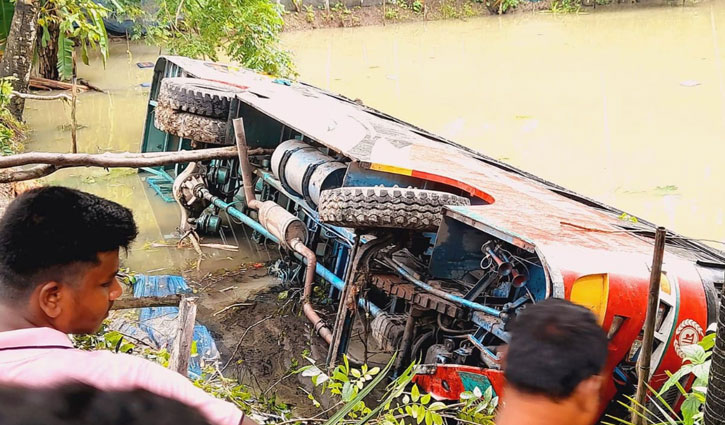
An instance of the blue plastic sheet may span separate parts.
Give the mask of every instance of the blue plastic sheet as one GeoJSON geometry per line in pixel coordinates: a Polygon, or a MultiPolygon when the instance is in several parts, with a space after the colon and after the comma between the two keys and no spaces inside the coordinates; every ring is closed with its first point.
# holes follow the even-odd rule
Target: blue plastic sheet
{"type": "MultiPolygon", "coordinates": [[[[171,349],[177,328],[178,307],[151,307],[139,309],[139,318],[136,324],[125,319],[120,325],[116,325],[122,333],[149,342],[155,347],[171,349]]],[[[153,276],[135,275],[136,280],[133,297],[162,296],[191,293],[191,290],[183,277],[170,275],[153,276]]],[[[195,378],[201,376],[203,364],[209,364],[219,360],[219,354],[212,336],[206,327],[197,323],[194,328],[193,338],[196,343],[197,356],[191,356],[188,373],[190,377],[195,378]]]]}

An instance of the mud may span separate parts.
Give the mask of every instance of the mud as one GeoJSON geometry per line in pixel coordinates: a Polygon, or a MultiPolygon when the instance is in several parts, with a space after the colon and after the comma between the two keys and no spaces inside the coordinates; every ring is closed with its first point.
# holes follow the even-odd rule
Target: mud
{"type": "Polygon", "coordinates": [[[267,273],[266,265],[259,267],[259,263],[253,263],[217,276],[206,276],[190,283],[199,296],[197,321],[207,326],[215,337],[217,345],[222,355],[222,366],[226,366],[223,372],[226,377],[234,378],[246,386],[254,397],[267,403],[288,406],[296,417],[307,417],[320,412],[307,397],[307,392],[312,390],[309,380],[291,372],[308,363],[302,358],[305,353],[323,361],[327,351],[324,341],[312,334],[311,326],[301,311],[300,297],[301,288],[290,287],[267,273]]]}

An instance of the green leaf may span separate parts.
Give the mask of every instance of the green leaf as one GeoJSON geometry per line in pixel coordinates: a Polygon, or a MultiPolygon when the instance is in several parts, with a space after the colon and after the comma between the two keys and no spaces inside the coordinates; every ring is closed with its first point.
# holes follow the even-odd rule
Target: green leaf
{"type": "Polygon", "coordinates": [[[418,401],[420,397],[420,393],[418,388],[417,385],[414,384],[411,390],[411,398],[413,402],[418,402],[418,401]]]}
{"type": "Polygon", "coordinates": [[[421,404],[426,405],[430,402],[431,398],[431,396],[430,394],[426,394],[421,397],[420,402],[421,404]]]}
{"type": "Polygon", "coordinates": [[[46,25],[42,25],[42,29],[41,46],[44,48],[46,48],[50,39],[50,34],[48,30],[46,25]]]}
{"type": "MultiPolygon", "coordinates": [[[[342,368],[342,372],[347,375],[349,374],[349,368],[350,370],[348,359],[346,355],[343,355],[344,368],[342,368]]],[[[340,366],[342,366],[341,364],[340,366]]]]}
{"type": "Polygon", "coordinates": [[[59,43],[57,57],[57,68],[61,79],[67,80],[73,77],[73,64],[72,57],[74,46],[73,41],[69,38],[68,38],[61,32],[58,43],[59,43]]]}
{"type": "Polygon", "coordinates": [[[476,386],[473,391],[475,398],[480,399],[483,395],[483,394],[478,386],[476,386]]]}
{"type": "Polygon", "coordinates": [[[443,420],[442,416],[436,413],[431,413],[434,425],[441,425],[443,424],[443,420]]]}
{"type": "Polygon", "coordinates": [[[414,409],[414,411],[417,411],[417,415],[415,415],[417,424],[421,424],[424,419],[425,419],[426,413],[425,409],[422,405],[417,405],[414,409]]]}
{"type": "Polygon", "coordinates": [[[681,349],[684,354],[686,360],[690,360],[694,364],[702,364],[707,358],[705,350],[701,345],[695,344],[683,346],[682,345],[681,349]]]}
{"type": "Polygon", "coordinates": [[[712,333],[713,334],[706,335],[698,344],[706,350],[710,350],[714,347],[716,334],[712,333]]]}
{"type": "Polygon", "coordinates": [[[444,403],[440,402],[433,402],[428,408],[429,411],[436,411],[445,409],[447,407],[444,403]]]}
{"type": "MultiPolygon", "coordinates": [[[[490,402],[493,395],[493,388],[490,386],[489,386],[484,393],[483,398],[485,402],[486,403],[490,402]]],[[[478,388],[477,386],[476,389],[478,388]]]]}
{"type": "MultiPolygon", "coordinates": [[[[412,372],[416,364],[411,364],[395,381],[396,387],[388,393],[375,409],[371,410],[367,415],[357,422],[357,425],[362,425],[366,423],[380,412],[383,407],[388,403],[411,381],[413,376],[412,372]]],[[[383,380],[394,363],[397,356],[395,353],[389,361],[381,373],[376,376],[365,388],[358,393],[355,400],[361,400],[365,397],[383,380]]],[[[335,425],[340,423],[351,409],[349,402],[331,417],[324,425],[335,425]]],[[[411,406],[405,406],[407,412],[411,406]]]]}
{"type": "Polygon", "coordinates": [[[354,396],[354,391],[355,387],[349,382],[345,382],[343,386],[342,393],[342,399],[344,402],[348,402],[352,400],[355,395],[354,396]]]}
{"type": "Polygon", "coordinates": [[[691,395],[689,395],[682,404],[681,410],[683,415],[684,425],[694,425],[694,416],[699,412],[702,402],[695,397],[691,395]]]}
{"type": "Polygon", "coordinates": [[[350,373],[356,378],[360,378],[361,376],[361,372],[357,369],[354,368],[350,370],[350,373]]]}

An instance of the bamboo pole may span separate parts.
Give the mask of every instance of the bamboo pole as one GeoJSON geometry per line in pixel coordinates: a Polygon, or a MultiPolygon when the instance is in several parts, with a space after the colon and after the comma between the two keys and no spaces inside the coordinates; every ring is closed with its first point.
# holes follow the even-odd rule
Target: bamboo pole
{"type": "Polygon", "coordinates": [[[188,369],[191,352],[191,347],[193,339],[193,334],[197,309],[195,299],[183,296],[179,305],[178,326],[170,355],[169,368],[170,369],[186,376],[188,369]]]}
{"type": "Polygon", "coordinates": [[[641,407],[645,405],[647,392],[647,385],[650,375],[650,367],[655,328],[654,327],[658,309],[661,277],[665,243],[666,231],[664,227],[658,227],[656,231],[654,253],[651,271],[648,299],[648,305],[645,322],[643,339],[638,362],[638,379],[637,390],[635,399],[636,403],[633,407],[632,421],[634,425],[645,425],[645,413],[641,407]]]}
{"type": "Polygon", "coordinates": [[[76,117],[77,103],[77,89],[76,66],[76,54],[75,49],[72,53],[72,63],[73,69],[71,81],[72,86],[71,89],[71,139],[72,142],[71,147],[71,153],[77,153],[77,121],[76,117]]]}

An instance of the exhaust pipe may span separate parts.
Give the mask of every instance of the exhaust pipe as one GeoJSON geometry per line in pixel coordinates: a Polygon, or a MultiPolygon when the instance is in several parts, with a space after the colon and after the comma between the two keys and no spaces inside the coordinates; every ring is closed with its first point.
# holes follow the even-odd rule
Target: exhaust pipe
{"type": "Polygon", "coordinates": [[[329,344],[332,342],[332,332],[330,330],[311,305],[310,300],[312,293],[312,285],[314,280],[316,264],[316,255],[299,239],[295,239],[289,242],[292,249],[307,259],[304,290],[303,291],[303,310],[306,316],[313,325],[315,332],[329,344]]]}
{"type": "Polygon", "coordinates": [[[305,245],[307,237],[307,228],[301,220],[273,201],[262,202],[256,199],[253,188],[251,168],[248,157],[248,148],[242,118],[237,118],[233,121],[246,203],[249,208],[259,210],[259,220],[261,225],[279,240],[281,245],[293,250],[304,257],[307,261],[303,294],[303,311],[313,325],[315,332],[329,344],[332,340],[332,332],[316,312],[310,302],[316,269],[316,254],[305,245]]]}
{"type": "Polygon", "coordinates": [[[251,171],[248,154],[248,146],[246,142],[246,137],[242,118],[233,119],[233,123],[242,177],[246,204],[249,208],[257,210],[261,207],[262,202],[259,201],[254,194],[251,171]]]}

